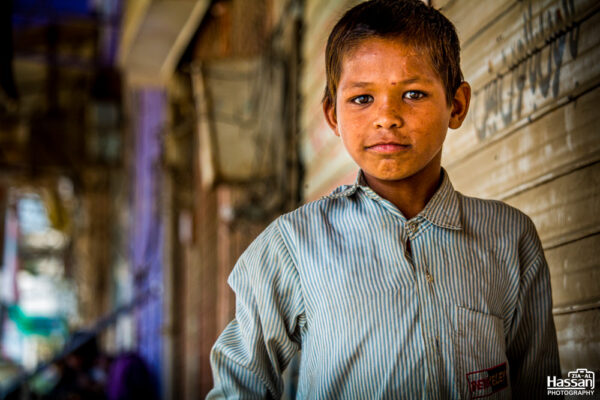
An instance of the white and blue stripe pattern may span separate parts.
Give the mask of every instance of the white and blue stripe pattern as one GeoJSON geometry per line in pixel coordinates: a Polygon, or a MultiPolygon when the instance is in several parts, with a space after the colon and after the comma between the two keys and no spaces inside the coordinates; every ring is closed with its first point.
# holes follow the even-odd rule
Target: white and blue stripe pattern
{"type": "Polygon", "coordinates": [[[472,392],[467,375],[506,363],[506,388],[485,398],[544,398],[547,375],[560,375],[555,330],[551,313],[550,275],[534,225],[523,213],[500,202],[469,198],[455,191],[444,171],[441,186],[422,212],[408,221],[396,207],[366,186],[360,174],[355,185],[341,187],[325,198],[308,204],[275,220],[242,255],[228,280],[237,297],[236,319],[226,328],[210,353],[216,387],[207,398],[280,398],[283,388],[281,373],[298,350],[302,349],[297,397],[301,399],[421,399],[474,398],[483,392],[472,392]]]}

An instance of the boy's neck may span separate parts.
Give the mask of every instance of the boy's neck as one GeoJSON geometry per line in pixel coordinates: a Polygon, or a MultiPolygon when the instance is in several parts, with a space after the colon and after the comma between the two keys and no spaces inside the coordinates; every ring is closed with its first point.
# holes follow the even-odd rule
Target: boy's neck
{"type": "Polygon", "coordinates": [[[375,179],[364,174],[365,179],[369,187],[375,191],[378,195],[394,204],[402,213],[407,219],[411,219],[423,210],[428,202],[435,193],[440,185],[441,171],[441,167],[438,163],[437,169],[429,166],[420,171],[416,174],[405,179],[394,181],[387,181],[375,179]]]}

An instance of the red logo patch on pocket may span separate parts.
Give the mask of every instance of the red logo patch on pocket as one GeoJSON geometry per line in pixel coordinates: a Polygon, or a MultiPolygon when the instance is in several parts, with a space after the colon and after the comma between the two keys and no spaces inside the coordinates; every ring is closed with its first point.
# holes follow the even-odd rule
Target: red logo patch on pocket
{"type": "Polygon", "coordinates": [[[473,398],[478,398],[485,397],[502,390],[508,387],[507,367],[506,362],[487,369],[467,373],[466,376],[469,383],[469,389],[473,398]]]}

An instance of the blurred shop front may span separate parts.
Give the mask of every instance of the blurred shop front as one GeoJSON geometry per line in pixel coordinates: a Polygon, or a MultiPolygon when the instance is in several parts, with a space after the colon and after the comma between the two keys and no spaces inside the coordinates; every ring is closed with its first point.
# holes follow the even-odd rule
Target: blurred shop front
{"type": "Polygon", "coordinates": [[[213,342],[234,314],[234,298],[225,281],[238,256],[271,220],[301,203],[298,128],[299,51],[302,2],[281,0],[241,1],[166,1],[104,1],[16,0],[4,4],[7,30],[3,30],[2,73],[0,147],[0,199],[3,242],[0,395],[57,398],[63,393],[110,396],[113,371],[141,362],[155,395],[162,398],[196,398],[205,395],[212,385],[208,356],[213,342]],[[69,385],[68,374],[77,374],[92,383],[84,389],[69,385]]]}

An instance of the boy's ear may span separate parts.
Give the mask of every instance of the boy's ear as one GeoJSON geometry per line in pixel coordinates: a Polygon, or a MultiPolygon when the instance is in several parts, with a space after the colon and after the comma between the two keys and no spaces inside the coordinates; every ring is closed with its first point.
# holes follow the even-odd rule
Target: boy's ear
{"type": "Polygon", "coordinates": [[[327,122],[330,127],[333,131],[336,136],[340,136],[337,127],[338,126],[337,122],[337,118],[334,104],[329,100],[325,99],[322,104],[324,115],[327,122]]]}
{"type": "Polygon", "coordinates": [[[462,82],[455,94],[454,98],[452,102],[452,109],[449,124],[449,128],[456,129],[460,127],[466,117],[469,107],[471,95],[471,90],[470,85],[466,82],[462,82]]]}

